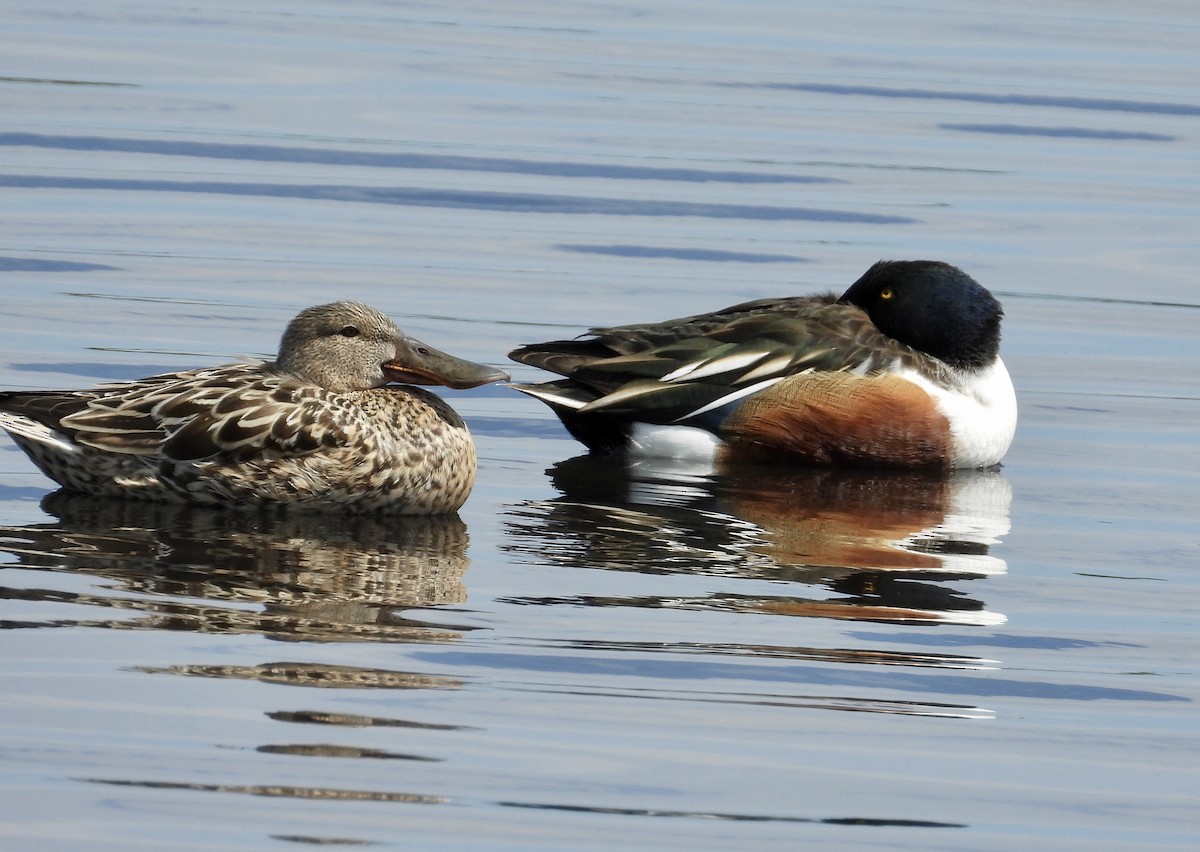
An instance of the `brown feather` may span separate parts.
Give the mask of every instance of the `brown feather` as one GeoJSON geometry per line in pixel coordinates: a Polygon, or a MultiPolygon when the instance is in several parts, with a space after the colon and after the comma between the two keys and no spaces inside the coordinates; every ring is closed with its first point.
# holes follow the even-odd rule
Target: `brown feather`
{"type": "Polygon", "coordinates": [[[748,400],[723,423],[722,436],[728,443],[729,457],[772,461],[784,458],[807,463],[899,467],[946,467],[954,459],[949,423],[931,398],[917,385],[889,373],[862,377],[842,372],[817,372],[791,376],[748,400]]]}

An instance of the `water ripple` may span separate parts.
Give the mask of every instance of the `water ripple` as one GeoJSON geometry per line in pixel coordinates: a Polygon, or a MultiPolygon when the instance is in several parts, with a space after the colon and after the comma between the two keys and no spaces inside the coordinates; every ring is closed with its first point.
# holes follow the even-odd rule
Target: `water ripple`
{"type": "Polygon", "coordinates": [[[673,810],[605,807],[590,805],[574,805],[506,801],[497,803],[502,806],[579,813],[658,817],[710,819],[737,821],[807,823],[835,825],[905,827],[930,828],[966,828],[964,824],[923,820],[869,818],[865,817],[803,817],[673,810]]]}
{"type": "Polygon", "coordinates": [[[16,257],[0,257],[0,272],[77,272],[100,271],[113,271],[121,268],[112,265],[16,257]]]}
{"type": "Polygon", "coordinates": [[[607,255],[634,258],[665,258],[712,262],[774,263],[799,263],[812,262],[808,258],[792,255],[725,251],[690,247],[681,247],[677,248],[622,244],[611,245],[560,244],[554,247],[561,251],[607,255]]]}
{"type": "Polygon", "coordinates": [[[1048,127],[1006,124],[943,123],[938,125],[939,128],[967,132],[1012,135],[1042,136],[1046,137],[1109,140],[1175,141],[1178,137],[1157,133],[1073,127],[1048,127]]]}
{"type": "Polygon", "coordinates": [[[1179,103],[1126,100],[1121,99],[1011,93],[997,93],[856,85],[807,83],[724,83],[719,85],[740,88],[756,88],[790,90],[812,93],[906,99],[963,101],[974,103],[1044,107],[1096,111],[1188,116],[1200,116],[1200,105],[1179,103]]]}
{"type": "Polygon", "coordinates": [[[905,216],[799,207],[612,198],[489,191],[474,191],[395,186],[390,187],[314,184],[257,183],[68,177],[0,174],[0,186],[27,189],[64,189],[113,192],[168,192],[281,198],[528,213],[665,217],[690,217],[779,221],[814,221],[865,224],[911,224],[918,220],[905,216]]]}
{"type": "Polygon", "coordinates": [[[0,133],[0,146],[24,146],[71,150],[116,152],[281,163],[302,163],[391,168],[493,172],[579,178],[635,179],[693,182],[815,184],[844,183],[841,179],[817,176],[726,170],[712,170],[672,167],[635,166],[578,162],[540,161],[510,158],[392,152],[369,152],[334,149],[89,136],[62,136],[28,133],[0,133]]]}

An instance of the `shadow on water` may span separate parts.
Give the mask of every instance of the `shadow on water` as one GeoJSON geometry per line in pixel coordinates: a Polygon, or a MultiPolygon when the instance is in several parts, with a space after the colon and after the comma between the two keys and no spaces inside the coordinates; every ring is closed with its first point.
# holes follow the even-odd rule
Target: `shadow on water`
{"type": "MultiPolygon", "coordinates": [[[[680,573],[787,582],[826,591],[765,597],[727,594],[688,599],[678,597],[571,601],[596,606],[628,606],[712,609],[883,622],[994,625],[1006,620],[945,583],[1005,573],[1006,565],[988,550],[1009,528],[1010,486],[996,471],[963,471],[948,477],[932,474],[748,468],[728,477],[697,475],[663,463],[626,467],[585,455],[556,465],[549,473],[562,495],[554,500],[522,503],[511,511],[512,549],[524,555],[567,565],[654,574],[680,573]]],[[[551,603],[555,601],[525,599],[522,603],[551,603]]]]}
{"type": "MultiPolygon", "coordinates": [[[[468,531],[458,515],[431,517],[315,516],[307,514],[224,512],[191,507],[102,499],[59,491],[48,496],[41,505],[56,521],[0,528],[0,549],[16,555],[19,569],[86,574],[112,582],[107,588],[84,592],[0,586],[0,597],[69,603],[116,611],[110,617],[3,624],[10,628],[83,626],[225,634],[257,633],[279,641],[453,641],[467,628],[426,624],[399,612],[464,602],[468,531]]],[[[404,685],[405,673],[328,671],[318,665],[281,663],[258,667],[258,672],[186,672],[333,686],[343,679],[374,681],[377,686],[404,685]]]]}

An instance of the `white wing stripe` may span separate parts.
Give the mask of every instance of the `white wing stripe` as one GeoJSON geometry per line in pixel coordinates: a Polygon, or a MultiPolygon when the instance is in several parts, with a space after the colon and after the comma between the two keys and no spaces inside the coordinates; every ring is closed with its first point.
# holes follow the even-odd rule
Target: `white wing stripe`
{"type": "Polygon", "coordinates": [[[776,356],[757,366],[752,370],[741,377],[741,381],[752,381],[760,378],[764,376],[771,376],[782,371],[793,362],[793,355],[789,353],[776,356]]]}
{"type": "Polygon", "coordinates": [[[758,351],[731,354],[704,361],[690,363],[683,366],[662,377],[660,381],[669,382],[684,378],[692,380],[741,369],[763,359],[769,352],[758,351]]]}
{"type": "Polygon", "coordinates": [[[777,376],[749,386],[741,388],[717,399],[675,420],[676,423],[699,415],[764,389],[782,380],[784,376],[777,376]]]}
{"type": "Polygon", "coordinates": [[[535,387],[522,387],[516,389],[533,397],[549,403],[557,404],[565,408],[577,410],[585,406],[586,402],[570,396],[556,394],[553,388],[547,390],[542,386],[535,387]]]}

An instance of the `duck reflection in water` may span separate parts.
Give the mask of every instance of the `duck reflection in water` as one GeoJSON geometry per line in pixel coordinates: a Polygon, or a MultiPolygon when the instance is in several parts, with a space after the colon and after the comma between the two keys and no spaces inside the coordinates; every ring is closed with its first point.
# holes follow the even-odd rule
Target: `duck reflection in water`
{"type": "MultiPolygon", "coordinates": [[[[60,590],[45,591],[45,599],[73,603],[139,613],[141,618],[113,617],[71,623],[132,629],[165,629],[212,633],[260,633],[277,640],[356,641],[445,641],[459,638],[462,628],[429,625],[398,614],[403,609],[437,607],[464,602],[468,536],[465,525],[456,514],[411,517],[270,512],[225,512],[189,506],[106,499],[60,491],[47,497],[41,506],[57,520],[40,524],[0,527],[0,548],[15,555],[24,569],[85,573],[114,582],[109,592],[68,593],[60,590]]],[[[37,599],[37,589],[0,589],[0,593],[37,599]]]]}
{"type": "Polygon", "coordinates": [[[1006,619],[944,583],[1005,573],[1006,564],[988,551],[1009,529],[1010,485],[997,470],[968,470],[946,473],[775,468],[744,465],[718,473],[694,470],[681,463],[653,459],[614,465],[612,458],[581,456],[556,465],[547,472],[562,495],[554,500],[522,503],[511,511],[512,550],[567,565],[656,574],[683,573],[799,583],[826,588],[835,595],[760,597],[720,593],[701,599],[589,600],[585,603],[718,609],[878,621],[995,625],[1006,619]]]}

